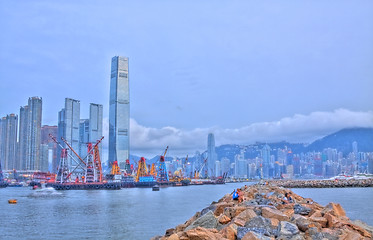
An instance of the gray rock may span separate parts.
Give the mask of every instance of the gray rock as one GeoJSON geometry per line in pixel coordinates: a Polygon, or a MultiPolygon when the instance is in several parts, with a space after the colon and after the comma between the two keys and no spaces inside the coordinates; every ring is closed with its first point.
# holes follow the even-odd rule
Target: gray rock
{"type": "Polygon", "coordinates": [[[201,212],[201,216],[206,214],[207,212],[212,211],[214,212],[217,207],[215,206],[217,205],[211,205],[208,207],[204,208],[201,212]]]}
{"type": "Polygon", "coordinates": [[[304,215],[308,215],[310,213],[311,209],[307,207],[303,206],[299,204],[295,204],[294,207],[294,213],[297,214],[304,215]]]}
{"type": "Polygon", "coordinates": [[[258,233],[253,231],[249,231],[245,228],[243,227],[239,227],[239,231],[236,233],[238,233],[237,235],[237,239],[240,240],[249,232],[252,232],[255,236],[256,237],[259,239],[266,240],[271,240],[271,238],[263,235],[263,234],[258,233]]]}
{"type": "Polygon", "coordinates": [[[253,199],[252,199],[248,201],[244,201],[243,204],[243,205],[248,206],[254,206],[259,204],[253,199]]]}
{"type": "MultiPolygon", "coordinates": [[[[256,216],[246,223],[244,227],[240,227],[243,228],[239,231],[243,232],[240,234],[243,234],[242,237],[248,232],[251,231],[259,234],[268,236],[277,234],[277,229],[273,229],[270,220],[265,218],[261,216],[256,216]]],[[[237,229],[237,230],[238,231],[240,228],[237,229]]]]}
{"type": "Polygon", "coordinates": [[[218,220],[217,219],[214,215],[212,211],[208,211],[206,214],[197,219],[186,228],[185,231],[199,227],[207,228],[209,229],[213,228],[217,228],[218,224],[218,220]]]}
{"type": "Polygon", "coordinates": [[[299,230],[297,226],[295,224],[285,221],[281,221],[279,225],[278,226],[278,235],[281,236],[292,236],[298,234],[299,234],[299,230]]]}

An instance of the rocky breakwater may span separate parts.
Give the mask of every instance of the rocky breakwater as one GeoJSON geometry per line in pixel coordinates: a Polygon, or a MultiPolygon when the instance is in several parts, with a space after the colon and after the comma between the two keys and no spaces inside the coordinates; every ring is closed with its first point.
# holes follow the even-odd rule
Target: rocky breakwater
{"type": "Polygon", "coordinates": [[[336,203],[330,203],[325,207],[315,202],[311,199],[302,197],[293,193],[288,189],[271,185],[261,185],[257,184],[249,187],[241,187],[243,199],[240,203],[236,200],[232,200],[232,194],[227,194],[217,202],[213,202],[210,206],[197,213],[183,224],[167,230],[164,236],[157,236],[152,238],[152,240],[200,240],[227,239],[231,240],[272,239],[310,239],[314,240],[323,239],[372,239],[372,227],[371,227],[359,221],[352,222],[346,215],[342,207],[336,203]],[[291,192],[294,200],[294,203],[284,203],[282,199],[287,192],[291,192]]]}
{"type": "Polygon", "coordinates": [[[273,185],[289,188],[334,188],[355,187],[373,187],[373,178],[369,178],[367,179],[357,179],[335,180],[272,180],[269,182],[273,185]]]}

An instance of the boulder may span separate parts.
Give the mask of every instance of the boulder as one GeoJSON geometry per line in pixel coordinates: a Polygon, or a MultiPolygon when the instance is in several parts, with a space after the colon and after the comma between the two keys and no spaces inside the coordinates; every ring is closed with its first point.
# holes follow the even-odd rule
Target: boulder
{"type": "Polygon", "coordinates": [[[214,212],[214,213],[216,216],[220,216],[224,211],[225,208],[227,207],[231,207],[235,204],[232,202],[222,202],[217,204],[216,204],[215,208],[216,206],[216,208],[214,212]]]}
{"type": "MultiPolygon", "coordinates": [[[[224,239],[221,234],[217,233],[217,230],[215,230],[215,231],[200,227],[197,227],[197,228],[189,230],[186,233],[186,237],[190,240],[220,240],[224,239]]],[[[181,240],[181,238],[179,239],[181,240]]]]}
{"type": "Polygon", "coordinates": [[[241,227],[245,226],[246,221],[242,219],[236,217],[236,218],[233,219],[233,223],[237,225],[237,226],[241,226],[241,227]]]}
{"type": "Polygon", "coordinates": [[[175,231],[175,229],[173,228],[169,229],[167,229],[165,233],[166,238],[167,237],[172,235],[175,231]]]}
{"type": "Polygon", "coordinates": [[[328,225],[327,224],[328,220],[326,218],[322,217],[310,217],[309,220],[313,222],[319,223],[323,229],[324,228],[328,225]]]}
{"type": "Polygon", "coordinates": [[[232,207],[226,207],[224,210],[224,214],[232,219],[235,217],[239,214],[247,209],[246,207],[239,206],[236,206],[232,207]]]}
{"type": "Polygon", "coordinates": [[[237,228],[234,227],[233,224],[229,224],[231,225],[228,225],[219,232],[222,236],[223,237],[229,240],[235,240],[237,235],[237,228]]]}
{"type": "Polygon", "coordinates": [[[237,237],[242,238],[247,232],[251,231],[255,232],[259,234],[266,235],[266,236],[275,235],[277,230],[273,228],[270,220],[261,216],[256,216],[246,223],[244,227],[238,227],[237,232],[237,237]]]}
{"type": "Polygon", "coordinates": [[[173,234],[166,239],[168,240],[180,240],[180,239],[178,235],[174,233],[175,234],[173,234]]]}
{"type": "Polygon", "coordinates": [[[209,212],[210,211],[215,212],[216,208],[216,205],[211,205],[205,208],[201,211],[201,216],[202,216],[209,212]]]}
{"type": "Polygon", "coordinates": [[[253,232],[249,231],[251,232],[247,232],[241,239],[242,240],[269,240],[272,238],[265,236],[261,235],[257,233],[253,232]]]}
{"type": "Polygon", "coordinates": [[[211,210],[204,215],[197,219],[188,226],[185,230],[186,231],[199,227],[211,229],[217,228],[218,224],[218,221],[211,210]]]}
{"type": "Polygon", "coordinates": [[[218,219],[219,223],[224,224],[226,224],[230,222],[231,220],[231,218],[227,217],[227,216],[223,214],[221,215],[220,215],[218,219]]]}
{"type": "Polygon", "coordinates": [[[334,216],[339,217],[346,216],[344,209],[342,208],[340,204],[336,203],[330,203],[321,211],[322,215],[328,213],[334,216]]]}
{"type": "Polygon", "coordinates": [[[253,218],[257,216],[257,214],[252,210],[254,209],[247,209],[237,215],[236,218],[239,218],[243,220],[248,221],[253,218]]]}
{"type": "Polygon", "coordinates": [[[262,216],[266,218],[274,218],[279,220],[280,221],[288,221],[289,219],[289,217],[280,211],[279,210],[265,207],[263,208],[262,209],[262,216]]]}
{"type": "Polygon", "coordinates": [[[295,235],[299,233],[299,229],[298,229],[297,225],[294,224],[286,221],[281,221],[278,227],[278,236],[291,236],[295,235]]]}
{"type": "Polygon", "coordinates": [[[308,207],[304,205],[299,204],[295,204],[294,207],[294,213],[297,214],[303,215],[307,215],[311,212],[311,208],[308,207]]]}

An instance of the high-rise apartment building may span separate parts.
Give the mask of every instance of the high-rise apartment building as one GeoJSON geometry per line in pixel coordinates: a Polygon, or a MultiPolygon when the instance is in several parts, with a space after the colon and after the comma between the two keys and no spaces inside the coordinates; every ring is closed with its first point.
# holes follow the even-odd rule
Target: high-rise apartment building
{"type": "Polygon", "coordinates": [[[27,170],[41,170],[41,164],[40,166],[41,156],[40,148],[41,146],[41,134],[42,112],[42,98],[38,97],[30,97],[28,100],[28,105],[20,108],[20,118],[19,141],[19,147],[18,154],[20,163],[18,169],[27,170]]]}
{"type": "Polygon", "coordinates": [[[29,130],[28,132],[29,124],[29,106],[27,105],[23,107],[20,107],[19,124],[19,131],[18,158],[20,162],[19,170],[25,170],[26,168],[26,164],[29,154],[28,155],[29,134],[28,136],[29,130]]]}
{"type": "Polygon", "coordinates": [[[129,77],[128,58],[124,57],[116,56],[112,58],[111,65],[110,91],[109,114],[109,162],[111,163],[117,160],[121,169],[124,169],[126,159],[129,159],[129,116],[130,112],[129,89],[129,77]]]}
{"type": "Polygon", "coordinates": [[[211,177],[215,175],[214,173],[215,167],[216,156],[215,147],[215,143],[214,134],[212,133],[211,132],[208,136],[207,150],[208,154],[207,164],[208,170],[208,176],[211,177]]]}
{"type": "Polygon", "coordinates": [[[18,169],[19,161],[17,161],[17,138],[18,116],[15,114],[10,114],[0,120],[0,152],[1,164],[3,168],[7,170],[18,169]]]}

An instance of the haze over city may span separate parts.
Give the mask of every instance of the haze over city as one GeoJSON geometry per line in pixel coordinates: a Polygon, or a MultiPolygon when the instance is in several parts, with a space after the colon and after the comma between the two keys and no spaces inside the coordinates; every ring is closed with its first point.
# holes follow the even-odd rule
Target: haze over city
{"type": "Polygon", "coordinates": [[[192,4],[188,1],[113,1],[108,4],[104,1],[69,1],[59,2],[37,1],[0,1],[0,6],[2,37],[0,41],[0,79],[1,83],[0,114],[19,113],[20,106],[26,105],[29,97],[38,96],[43,98],[43,124],[56,125],[58,112],[64,107],[64,100],[67,96],[81,101],[81,118],[88,117],[89,103],[103,104],[104,113],[104,136],[108,136],[110,65],[111,58],[117,55],[129,57],[130,107],[131,115],[130,134],[131,154],[150,156],[161,153],[168,144],[175,154],[186,154],[206,149],[208,132],[215,133],[216,145],[229,143],[248,144],[258,141],[276,141],[307,142],[346,127],[373,127],[372,96],[373,82],[373,3],[369,1],[334,1],[305,3],[245,1],[226,2],[204,1],[192,4]]]}

